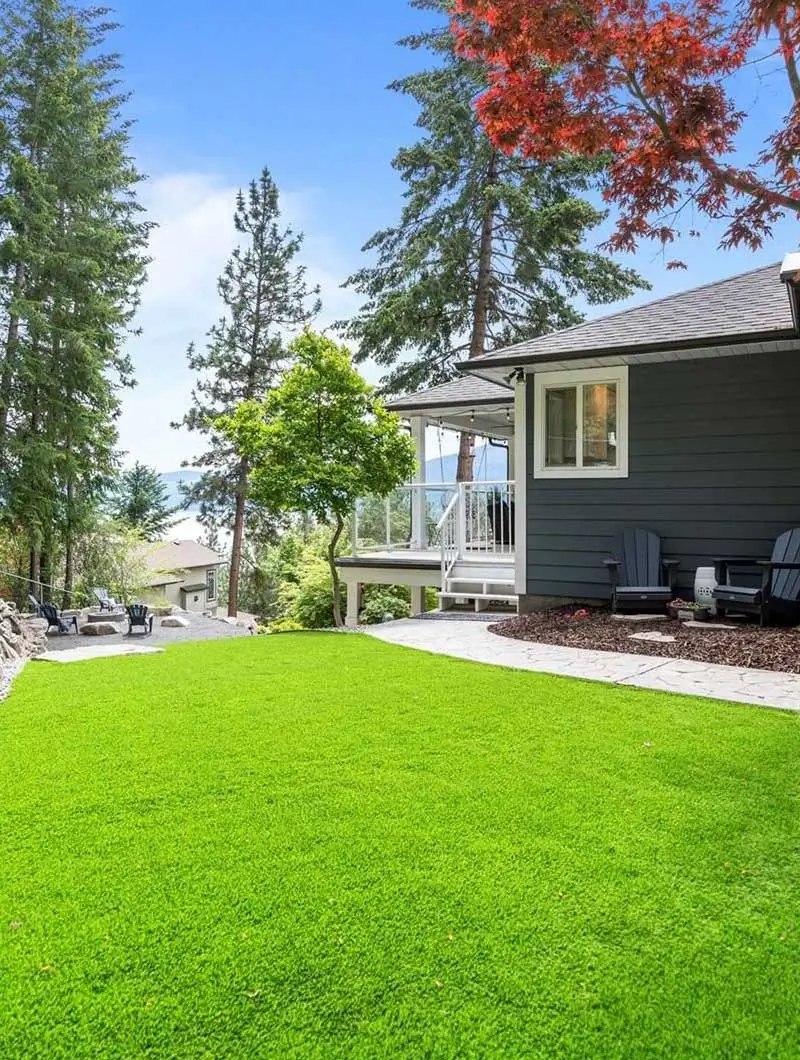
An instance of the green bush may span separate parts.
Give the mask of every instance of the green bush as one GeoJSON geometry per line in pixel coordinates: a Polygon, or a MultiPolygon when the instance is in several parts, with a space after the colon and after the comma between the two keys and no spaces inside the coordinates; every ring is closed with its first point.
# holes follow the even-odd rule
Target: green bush
{"type": "MultiPolygon", "coordinates": [[[[332,583],[330,571],[326,563],[317,560],[312,562],[301,571],[299,580],[296,584],[288,583],[281,587],[281,613],[305,629],[329,628],[334,625],[332,583]]],[[[346,606],[344,588],[341,590],[341,604],[343,614],[346,606]]]]}
{"type": "Polygon", "coordinates": [[[393,619],[408,618],[411,614],[409,590],[405,587],[395,587],[379,585],[366,586],[364,593],[364,604],[359,616],[361,624],[376,624],[383,621],[386,614],[391,614],[393,619]]]}
{"type": "Polygon", "coordinates": [[[281,619],[270,623],[268,626],[263,626],[259,627],[259,631],[265,632],[269,634],[274,634],[301,631],[304,627],[291,619],[281,619]]]}

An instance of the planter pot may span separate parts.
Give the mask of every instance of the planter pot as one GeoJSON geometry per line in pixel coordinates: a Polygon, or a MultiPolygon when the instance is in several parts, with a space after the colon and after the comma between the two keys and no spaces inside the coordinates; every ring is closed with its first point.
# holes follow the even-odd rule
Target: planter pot
{"type": "Polygon", "coordinates": [[[678,620],[683,621],[689,621],[694,620],[696,616],[696,612],[692,609],[677,609],[677,616],[678,620]]]}
{"type": "Polygon", "coordinates": [[[693,613],[693,617],[695,621],[702,622],[710,621],[709,620],[711,616],[710,609],[705,607],[696,609],[693,613]]]}

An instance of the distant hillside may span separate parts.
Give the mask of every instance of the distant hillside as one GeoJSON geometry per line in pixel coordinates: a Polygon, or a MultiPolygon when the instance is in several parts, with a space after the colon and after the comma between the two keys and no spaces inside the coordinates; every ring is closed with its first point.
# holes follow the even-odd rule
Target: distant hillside
{"type": "MultiPolygon", "coordinates": [[[[161,474],[161,478],[167,488],[170,506],[183,505],[183,499],[180,488],[182,482],[188,486],[199,480],[201,476],[200,472],[190,469],[183,469],[161,474]]],[[[191,506],[188,511],[196,510],[196,506],[191,506]]]]}
{"type": "MultiPolygon", "coordinates": [[[[475,481],[504,481],[507,477],[507,457],[505,449],[486,444],[476,447],[475,462],[475,481]]],[[[437,456],[429,458],[426,463],[426,480],[431,483],[454,482],[456,477],[457,463],[457,453],[443,454],[441,459],[437,456]]],[[[200,472],[192,469],[182,469],[160,474],[168,490],[170,504],[174,506],[183,502],[180,489],[181,482],[189,486],[201,478],[200,472]]],[[[187,511],[196,511],[198,506],[192,506],[187,511]]]]}
{"type": "MultiPolygon", "coordinates": [[[[507,452],[505,448],[485,444],[476,447],[474,469],[474,480],[479,481],[505,481],[507,477],[507,452]]],[[[426,480],[432,483],[455,482],[458,458],[456,453],[442,455],[441,461],[438,456],[429,458],[426,462],[426,480]]]]}

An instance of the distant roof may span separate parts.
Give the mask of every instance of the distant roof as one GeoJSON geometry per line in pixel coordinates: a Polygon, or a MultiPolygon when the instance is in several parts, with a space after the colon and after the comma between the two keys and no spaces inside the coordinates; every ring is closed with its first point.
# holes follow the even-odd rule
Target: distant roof
{"type": "Polygon", "coordinates": [[[435,387],[388,401],[387,406],[390,410],[398,412],[437,408],[468,407],[474,405],[499,404],[513,404],[514,397],[513,390],[495,383],[472,376],[466,375],[435,387]]]}
{"type": "Polygon", "coordinates": [[[215,551],[193,540],[180,540],[157,542],[147,548],[144,555],[144,562],[148,569],[155,571],[190,570],[194,568],[220,565],[225,561],[215,551]]]}
{"type": "Polygon", "coordinates": [[[780,264],[772,264],[720,281],[714,282],[495,351],[459,365],[460,370],[469,371],[482,367],[523,364],[527,362],[616,353],[632,348],[639,350],[679,349],[739,342],[796,337],[788,293],[780,278],[780,264]]]}

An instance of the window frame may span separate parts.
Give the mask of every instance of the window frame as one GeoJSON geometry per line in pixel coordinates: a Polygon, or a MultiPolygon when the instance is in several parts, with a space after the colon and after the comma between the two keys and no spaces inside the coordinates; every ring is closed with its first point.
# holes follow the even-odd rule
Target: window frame
{"type": "Polygon", "coordinates": [[[210,603],[218,601],[218,592],[219,588],[218,583],[218,569],[214,568],[208,568],[206,574],[206,601],[210,603]],[[212,578],[213,580],[214,591],[213,596],[210,592],[210,586],[212,578]]]}
{"type": "Polygon", "coordinates": [[[610,367],[562,371],[538,372],[534,373],[534,460],[533,477],[540,479],[604,478],[628,478],[628,468],[629,370],[627,365],[615,365],[610,367]],[[617,389],[616,405],[617,419],[617,464],[613,467],[583,467],[583,408],[582,385],[598,383],[615,384],[617,389]],[[575,387],[577,391],[576,396],[577,421],[576,441],[576,466],[546,466],[547,443],[546,393],[548,389],[566,389],[575,387]]]}

